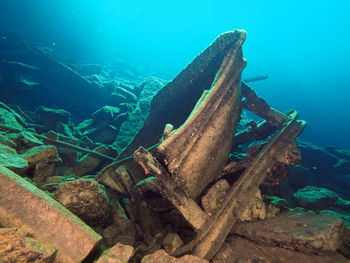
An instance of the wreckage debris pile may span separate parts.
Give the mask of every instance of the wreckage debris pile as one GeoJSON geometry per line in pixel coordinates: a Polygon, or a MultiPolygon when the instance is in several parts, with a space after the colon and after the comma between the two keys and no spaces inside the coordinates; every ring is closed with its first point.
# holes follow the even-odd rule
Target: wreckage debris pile
{"type": "Polygon", "coordinates": [[[349,192],[350,152],[332,147],[321,148],[308,143],[295,140],[305,126],[295,111],[284,113],[272,108],[239,78],[246,63],[243,58],[242,45],[245,39],[245,32],[239,30],[221,35],[171,82],[151,77],[119,63],[101,65],[75,65],[62,62],[44,48],[29,45],[15,37],[0,38],[0,86],[1,94],[0,117],[0,262],[130,262],[350,262],[350,197],[349,192]],[[263,119],[254,120],[247,117],[244,110],[250,110],[263,119]]]}

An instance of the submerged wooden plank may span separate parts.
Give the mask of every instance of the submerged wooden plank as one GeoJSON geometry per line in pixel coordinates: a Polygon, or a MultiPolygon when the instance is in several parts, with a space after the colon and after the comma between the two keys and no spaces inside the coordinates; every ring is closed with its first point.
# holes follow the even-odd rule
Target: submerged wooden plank
{"type": "Polygon", "coordinates": [[[77,217],[45,193],[18,175],[4,167],[0,166],[0,225],[4,227],[17,227],[22,228],[33,234],[35,238],[41,241],[55,246],[57,250],[56,262],[68,263],[73,262],[81,262],[97,245],[102,238],[93,230],[77,217]]]}

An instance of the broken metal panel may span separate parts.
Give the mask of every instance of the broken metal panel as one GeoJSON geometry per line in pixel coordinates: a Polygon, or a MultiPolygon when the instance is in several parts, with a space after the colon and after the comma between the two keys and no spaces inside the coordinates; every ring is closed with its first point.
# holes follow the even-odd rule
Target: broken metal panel
{"type": "Polygon", "coordinates": [[[17,227],[22,228],[31,233],[40,241],[53,245],[57,250],[56,262],[66,263],[81,262],[99,243],[102,237],[64,207],[42,191],[18,175],[0,165],[0,225],[4,227],[17,227]]]}
{"type": "Polygon", "coordinates": [[[143,126],[133,140],[118,158],[119,160],[130,156],[140,146],[147,148],[158,143],[164,128],[167,123],[173,124],[175,128],[179,127],[186,120],[204,91],[209,89],[218,71],[227,52],[240,36],[236,31],[232,31],[220,35],[210,46],[197,57],[178,75],[169,83],[159,91],[152,101],[150,112],[143,126]]]}
{"type": "Polygon", "coordinates": [[[196,199],[202,192],[207,185],[219,176],[223,166],[226,163],[231,147],[235,129],[240,117],[241,111],[241,100],[240,77],[242,71],[246,64],[242,52],[242,45],[247,34],[243,31],[235,31],[236,41],[226,55],[209,91],[205,92],[184,124],[179,128],[171,132],[167,139],[163,141],[157,148],[163,158],[163,160],[176,183],[184,189],[192,198],[196,199]]]}

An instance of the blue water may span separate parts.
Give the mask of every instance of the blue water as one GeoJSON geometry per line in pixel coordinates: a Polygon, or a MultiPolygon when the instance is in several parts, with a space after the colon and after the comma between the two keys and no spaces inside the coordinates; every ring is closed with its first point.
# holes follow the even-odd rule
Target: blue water
{"type": "Polygon", "coordinates": [[[45,44],[75,60],[94,62],[103,57],[122,59],[163,76],[168,79],[172,78],[221,33],[238,28],[246,30],[249,34],[243,48],[248,65],[244,72],[245,78],[265,74],[269,76],[268,80],[252,83],[251,86],[274,107],[281,110],[297,109],[309,125],[301,137],[320,145],[334,145],[340,148],[350,148],[350,112],[349,108],[350,88],[350,51],[350,20],[348,16],[350,5],[350,0],[303,0],[285,1],[259,0],[232,1],[225,0],[179,1],[73,0],[0,0],[0,31],[12,31],[29,41],[45,44]]]}

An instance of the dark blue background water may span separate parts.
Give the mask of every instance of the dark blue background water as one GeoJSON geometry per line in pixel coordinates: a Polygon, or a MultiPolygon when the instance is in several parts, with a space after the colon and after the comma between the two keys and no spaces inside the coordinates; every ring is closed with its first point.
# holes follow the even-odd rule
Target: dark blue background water
{"type": "Polygon", "coordinates": [[[163,75],[169,79],[173,77],[221,33],[238,28],[247,30],[248,36],[243,50],[249,63],[243,76],[248,77],[265,74],[269,75],[269,80],[253,83],[252,87],[273,106],[281,110],[296,108],[300,113],[302,118],[308,121],[308,126],[301,138],[323,145],[330,144],[343,148],[350,148],[350,112],[349,108],[350,88],[350,51],[350,20],[348,16],[350,8],[350,0],[328,0],[260,1],[256,0],[234,1],[222,0],[182,1],[80,0],[0,0],[0,31],[14,31],[27,40],[48,45],[72,58],[86,62],[95,62],[104,57],[122,59],[163,75]]]}

